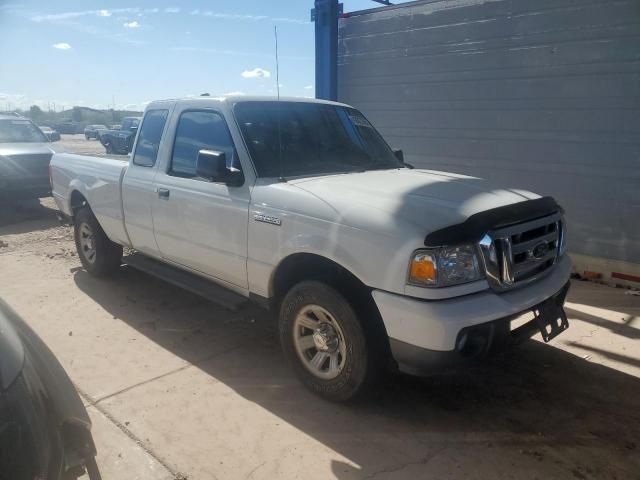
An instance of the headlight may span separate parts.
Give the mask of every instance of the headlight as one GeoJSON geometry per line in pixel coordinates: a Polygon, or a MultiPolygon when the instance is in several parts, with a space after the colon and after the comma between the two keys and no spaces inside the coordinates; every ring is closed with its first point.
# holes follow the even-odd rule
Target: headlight
{"type": "Polygon", "coordinates": [[[444,247],[439,249],[419,250],[415,252],[410,262],[408,280],[410,284],[421,286],[438,287],[454,285],[471,282],[482,278],[476,253],[475,247],[471,245],[463,245],[452,247],[444,247]]]}

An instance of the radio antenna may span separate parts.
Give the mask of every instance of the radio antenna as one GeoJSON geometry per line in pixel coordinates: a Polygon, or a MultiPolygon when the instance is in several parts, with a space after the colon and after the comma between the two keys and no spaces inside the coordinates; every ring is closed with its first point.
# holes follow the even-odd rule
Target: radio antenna
{"type": "Polygon", "coordinates": [[[275,49],[276,63],[276,76],[277,98],[277,118],[278,140],[278,151],[279,173],[279,180],[282,182],[286,182],[284,175],[283,156],[282,145],[281,122],[280,90],[279,75],[278,43],[277,26],[274,26],[275,49]]]}
{"type": "Polygon", "coordinates": [[[277,95],[278,101],[280,98],[280,93],[279,88],[280,90],[279,75],[279,68],[278,47],[278,37],[277,26],[274,26],[275,48],[276,70],[276,77],[277,95]]]}

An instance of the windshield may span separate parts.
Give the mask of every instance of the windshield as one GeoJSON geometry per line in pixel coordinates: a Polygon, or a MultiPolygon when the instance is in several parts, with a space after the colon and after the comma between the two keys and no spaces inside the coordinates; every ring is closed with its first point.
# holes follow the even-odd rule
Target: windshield
{"type": "Polygon", "coordinates": [[[137,118],[124,118],[122,122],[121,130],[127,130],[133,128],[138,128],[139,124],[139,119],[137,118]]]}
{"type": "Polygon", "coordinates": [[[0,120],[0,143],[48,142],[47,138],[44,135],[31,121],[24,119],[17,119],[0,120]]]}
{"type": "Polygon", "coordinates": [[[403,166],[383,139],[362,114],[355,109],[325,104],[294,102],[241,102],[236,105],[234,111],[259,177],[318,175],[332,173],[398,168],[403,166]]]}

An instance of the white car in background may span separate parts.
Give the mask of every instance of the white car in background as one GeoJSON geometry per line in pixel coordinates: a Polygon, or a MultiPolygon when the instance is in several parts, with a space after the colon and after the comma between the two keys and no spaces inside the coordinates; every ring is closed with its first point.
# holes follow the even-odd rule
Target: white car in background
{"type": "Polygon", "coordinates": [[[45,134],[29,119],[12,115],[0,115],[0,200],[38,198],[50,195],[51,189],[49,179],[49,163],[54,151],[65,151],[58,145],[52,144],[45,134]]]}

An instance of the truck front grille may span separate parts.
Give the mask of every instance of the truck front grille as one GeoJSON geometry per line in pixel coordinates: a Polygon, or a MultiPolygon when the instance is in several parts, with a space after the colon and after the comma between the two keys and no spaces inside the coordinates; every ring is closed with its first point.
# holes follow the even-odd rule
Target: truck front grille
{"type": "Polygon", "coordinates": [[[480,242],[480,249],[487,279],[493,289],[502,291],[524,285],[539,278],[550,270],[559,257],[564,233],[563,221],[560,212],[552,215],[492,231],[486,234],[480,242]]]}

